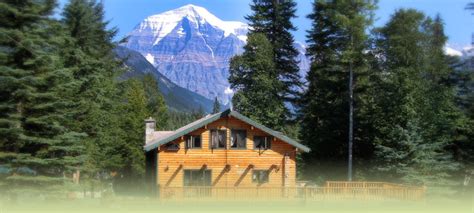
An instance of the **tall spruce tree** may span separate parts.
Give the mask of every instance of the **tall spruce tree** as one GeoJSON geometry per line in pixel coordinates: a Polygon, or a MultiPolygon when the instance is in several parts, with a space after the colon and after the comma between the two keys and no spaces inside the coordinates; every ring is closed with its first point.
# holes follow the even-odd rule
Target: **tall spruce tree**
{"type": "MultiPolygon", "coordinates": [[[[457,74],[456,85],[458,92],[456,96],[458,104],[464,113],[466,119],[466,123],[465,127],[462,132],[462,136],[459,137],[458,148],[459,152],[458,157],[464,164],[467,169],[474,170],[474,144],[471,139],[474,138],[474,65],[474,57],[472,56],[466,60],[461,67],[455,66],[459,69],[457,74]]],[[[472,2],[467,5],[466,9],[473,11],[474,9],[474,2],[472,2]]]]}
{"type": "Polygon", "coordinates": [[[115,28],[107,29],[108,22],[104,20],[104,12],[102,3],[98,3],[94,0],[71,0],[64,8],[62,21],[72,39],[68,47],[64,48],[63,53],[67,66],[74,71],[74,80],[78,82],[75,92],[71,97],[76,105],[70,108],[74,109],[71,125],[78,131],[87,133],[88,137],[84,141],[87,145],[87,152],[88,156],[86,164],[81,168],[82,173],[90,177],[102,177],[98,174],[108,174],[112,171],[117,171],[123,167],[124,161],[121,154],[116,151],[125,142],[123,135],[127,135],[120,128],[120,107],[121,102],[118,85],[116,80],[121,70],[121,64],[115,59],[112,51],[116,44],[112,40],[117,31],[115,28]]]}
{"type": "Polygon", "coordinates": [[[157,79],[151,74],[146,74],[143,79],[143,85],[145,93],[147,100],[147,106],[149,117],[153,117],[156,121],[156,129],[159,130],[165,128],[169,119],[168,112],[164,98],[159,89],[157,79]]]}
{"type": "Polygon", "coordinates": [[[312,148],[312,152],[303,156],[306,165],[305,172],[308,178],[318,176],[323,179],[347,179],[347,167],[349,119],[349,84],[350,70],[352,69],[354,76],[355,121],[355,159],[361,161],[361,157],[371,156],[370,133],[369,123],[367,117],[367,105],[370,100],[365,91],[369,85],[368,78],[370,74],[367,57],[364,51],[368,48],[366,31],[372,23],[372,17],[375,6],[375,1],[356,0],[348,1],[334,1],[316,0],[313,5],[313,11],[308,17],[312,22],[312,26],[307,35],[307,54],[311,59],[311,67],[307,77],[308,87],[301,99],[301,137],[305,144],[312,148]]]}
{"type": "Polygon", "coordinates": [[[156,129],[165,129],[168,122],[168,114],[163,97],[160,93],[156,79],[151,75],[145,75],[143,79],[132,78],[120,83],[120,87],[121,99],[118,111],[120,116],[119,126],[122,139],[125,143],[120,143],[115,146],[115,152],[123,161],[116,170],[121,175],[113,180],[117,184],[115,189],[119,192],[124,192],[128,193],[132,190],[138,191],[143,190],[143,180],[145,168],[145,161],[143,152],[144,136],[144,119],[151,117],[156,118],[156,129]]]}
{"type": "Polygon", "coordinates": [[[221,111],[220,107],[220,103],[218,99],[217,100],[217,96],[214,101],[213,108],[212,112],[213,114],[218,113],[221,111]]]}
{"type": "Polygon", "coordinates": [[[230,67],[230,74],[229,81],[232,87],[236,92],[233,98],[233,107],[238,111],[256,121],[268,127],[281,130],[285,117],[285,108],[284,103],[279,100],[279,94],[282,82],[278,78],[278,74],[274,72],[275,68],[275,64],[273,60],[273,47],[264,34],[260,33],[250,33],[248,37],[248,41],[244,48],[244,54],[231,58],[230,67]]]}
{"type": "Polygon", "coordinates": [[[50,18],[57,3],[53,0],[35,1],[27,0],[23,1],[7,1],[0,4],[1,15],[0,24],[0,109],[0,164],[3,170],[0,180],[10,191],[29,189],[38,189],[45,193],[51,190],[53,186],[63,186],[68,179],[64,176],[70,176],[77,166],[81,164],[81,154],[83,147],[79,142],[81,134],[72,131],[66,123],[68,116],[66,112],[69,102],[65,94],[71,86],[72,78],[71,71],[64,68],[59,52],[66,39],[59,24],[50,18]]]}
{"type": "Polygon", "coordinates": [[[279,92],[279,101],[283,102],[287,101],[294,102],[298,96],[302,85],[299,73],[299,69],[297,57],[299,53],[294,46],[294,39],[291,32],[297,30],[291,21],[294,18],[296,18],[296,2],[292,0],[254,0],[250,6],[253,12],[253,13],[245,18],[249,21],[250,29],[250,33],[264,33],[272,46],[273,54],[274,70],[268,70],[276,73],[280,81],[282,81],[281,88],[278,88],[279,92]]]}
{"type": "Polygon", "coordinates": [[[377,168],[393,181],[417,184],[448,184],[450,174],[457,169],[458,165],[452,161],[451,153],[447,152],[446,148],[452,141],[457,124],[459,114],[454,105],[453,90],[446,82],[450,72],[443,50],[446,40],[443,30],[443,25],[439,16],[434,22],[419,11],[408,9],[402,9],[396,11],[387,25],[378,30],[378,54],[384,58],[381,62],[381,81],[376,98],[379,111],[377,115],[379,119],[376,128],[377,155],[380,163],[377,168]]]}
{"type": "Polygon", "coordinates": [[[123,143],[118,153],[121,153],[124,164],[120,171],[122,175],[122,181],[127,185],[135,180],[136,181],[141,180],[137,178],[140,177],[144,174],[144,161],[145,161],[142,147],[144,143],[143,138],[144,119],[145,119],[151,115],[151,111],[148,107],[149,103],[144,86],[144,84],[137,79],[130,79],[125,83],[123,99],[124,103],[121,106],[122,115],[121,130],[125,132],[124,139],[128,143],[123,143]]]}

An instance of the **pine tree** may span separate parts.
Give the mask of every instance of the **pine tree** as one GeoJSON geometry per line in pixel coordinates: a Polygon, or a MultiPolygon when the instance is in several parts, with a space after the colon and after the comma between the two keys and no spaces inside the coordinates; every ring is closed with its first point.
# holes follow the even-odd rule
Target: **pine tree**
{"type": "Polygon", "coordinates": [[[354,159],[360,162],[362,157],[371,157],[370,123],[367,117],[370,100],[366,92],[369,83],[368,79],[370,75],[368,61],[368,56],[364,53],[368,46],[367,42],[368,38],[366,32],[372,21],[372,15],[376,4],[372,1],[330,1],[318,0],[313,3],[313,11],[308,17],[312,22],[312,28],[308,31],[307,40],[308,45],[307,53],[311,60],[311,67],[307,77],[308,87],[301,99],[301,137],[305,144],[312,148],[312,152],[303,156],[306,165],[305,172],[309,179],[317,175],[324,179],[346,179],[349,120],[349,79],[351,68],[354,74],[355,123],[354,150],[356,155],[354,159]],[[322,173],[331,177],[326,177],[322,173]]]}
{"type": "Polygon", "coordinates": [[[144,161],[145,161],[143,153],[143,134],[144,119],[150,116],[151,112],[148,107],[149,103],[143,83],[136,79],[129,79],[125,84],[123,100],[125,104],[121,105],[122,116],[121,130],[127,134],[124,134],[124,141],[128,141],[122,145],[120,152],[124,161],[121,173],[126,183],[129,183],[138,177],[141,177],[144,173],[144,161]]]}
{"type": "Polygon", "coordinates": [[[221,111],[220,107],[220,103],[217,98],[217,96],[214,101],[213,108],[212,112],[213,114],[218,113],[221,111]]]}
{"type": "Polygon", "coordinates": [[[82,135],[71,130],[66,124],[68,117],[66,112],[69,102],[65,93],[71,86],[72,75],[70,70],[64,68],[59,51],[66,39],[59,24],[50,18],[56,5],[54,0],[36,1],[24,0],[26,1],[10,1],[1,3],[0,7],[2,11],[0,22],[0,45],[3,49],[0,53],[0,112],[0,163],[7,172],[2,176],[0,181],[12,191],[22,190],[26,187],[40,190],[44,193],[67,183],[69,179],[63,177],[71,175],[75,168],[82,163],[81,154],[83,147],[79,140],[82,135]]]}
{"type": "Polygon", "coordinates": [[[296,17],[296,2],[292,0],[253,0],[251,7],[253,13],[245,18],[249,21],[250,29],[250,33],[264,33],[272,46],[273,56],[273,60],[275,68],[271,70],[277,74],[279,80],[283,82],[283,83],[279,89],[279,101],[284,102],[290,101],[294,103],[300,91],[302,84],[300,79],[298,62],[296,58],[299,54],[294,45],[294,39],[291,32],[297,30],[297,29],[290,20],[296,17]]]}
{"type": "Polygon", "coordinates": [[[114,153],[108,153],[106,154],[118,155],[118,159],[121,159],[121,163],[115,169],[121,175],[113,180],[117,184],[115,188],[119,193],[121,189],[125,192],[130,192],[130,190],[140,190],[143,185],[143,180],[145,168],[145,161],[143,153],[144,138],[143,121],[150,116],[156,119],[156,129],[164,129],[168,124],[168,112],[163,97],[160,93],[156,79],[151,75],[145,75],[143,79],[130,79],[121,83],[119,88],[122,95],[119,104],[117,115],[120,115],[119,130],[122,141],[118,141],[114,146],[114,153]]]}
{"type": "Polygon", "coordinates": [[[258,33],[250,33],[248,37],[248,43],[245,45],[243,54],[232,58],[230,64],[230,74],[229,81],[232,87],[236,92],[233,98],[233,106],[235,110],[268,127],[275,129],[282,129],[285,117],[285,106],[279,99],[279,90],[281,83],[278,78],[277,73],[270,71],[275,70],[275,64],[273,61],[273,47],[264,34],[258,33]]]}
{"type": "Polygon", "coordinates": [[[168,112],[164,98],[159,89],[157,81],[152,74],[146,74],[143,79],[143,85],[148,103],[147,106],[149,114],[149,117],[153,117],[156,121],[156,129],[162,129],[166,127],[168,120],[168,112]]]}
{"type": "Polygon", "coordinates": [[[168,119],[166,130],[174,130],[186,125],[196,120],[192,113],[186,112],[182,112],[171,110],[167,113],[169,113],[169,121],[168,119]]]}
{"type": "Polygon", "coordinates": [[[449,75],[450,71],[443,49],[446,41],[441,20],[438,16],[434,22],[422,13],[412,9],[396,11],[387,25],[378,30],[378,49],[385,60],[381,61],[381,83],[376,98],[379,110],[375,142],[377,146],[377,155],[380,162],[378,169],[394,181],[398,181],[419,184],[448,184],[450,174],[458,168],[457,164],[452,161],[452,155],[444,149],[452,142],[454,130],[457,126],[458,111],[454,106],[453,90],[445,83],[449,75]],[[397,165],[396,168],[388,165],[397,165]]]}
{"type": "Polygon", "coordinates": [[[116,60],[112,51],[116,44],[112,40],[117,31],[115,28],[107,29],[108,22],[104,21],[104,14],[103,5],[93,0],[71,0],[64,8],[62,21],[66,28],[68,35],[72,38],[68,46],[63,49],[63,56],[67,67],[74,71],[74,80],[78,82],[74,93],[71,97],[75,105],[71,106],[73,117],[70,124],[76,131],[85,132],[89,136],[83,141],[87,146],[87,161],[81,169],[83,174],[90,177],[102,177],[98,174],[108,174],[112,171],[116,171],[123,167],[124,161],[121,154],[116,151],[125,142],[123,135],[127,135],[120,128],[121,117],[119,105],[121,105],[120,88],[116,80],[121,71],[121,64],[116,60]]]}
{"type": "MultiPolygon", "coordinates": [[[[455,59],[454,67],[457,71],[454,79],[457,91],[458,91],[456,95],[457,104],[461,109],[465,117],[465,121],[462,129],[459,130],[460,136],[458,136],[457,147],[458,154],[457,155],[458,159],[462,162],[467,169],[474,170],[474,143],[472,143],[472,138],[474,138],[474,71],[473,67],[474,57],[471,56],[462,63],[458,63],[459,59],[455,59]]],[[[474,9],[474,2],[472,2],[467,5],[466,9],[473,11],[474,9]]]]}

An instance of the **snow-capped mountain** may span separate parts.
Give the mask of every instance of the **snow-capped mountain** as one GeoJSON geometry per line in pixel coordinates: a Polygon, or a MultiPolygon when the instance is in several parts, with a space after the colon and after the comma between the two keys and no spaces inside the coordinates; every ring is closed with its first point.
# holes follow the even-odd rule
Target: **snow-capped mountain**
{"type": "Polygon", "coordinates": [[[225,91],[229,86],[227,79],[229,75],[228,68],[229,61],[231,57],[241,52],[246,40],[248,26],[242,22],[222,21],[204,8],[192,5],[187,5],[176,9],[148,17],[139,24],[129,35],[129,39],[125,46],[139,52],[165,76],[180,86],[202,95],[212,100],[216,95],[223,104],[227,103],[229,98],[225,91]]]}
{"type": "Polygon", "coordinates": [[[463,59],[474,57],[474,45],[460,46],[462,45],[453,45],[447,44],[444,49],[445,54],[451,56],[457,56],[463,59]]]}
{"type": "Polygon", "coordinates": [[[202,109],[206,112],[212,112],[213,100],[208,99],[198,94],[181,87],[171,81],[155,69],[155,67],[151,64],[139,53],[124,47],[118,46],[120,47],[115,48],[114,52],[117,58],[124,61],[127,71],[122,74],[121,79],[136,78],[142,78],[149,73],[153,75],[157,81],[160,90],[169,109],[187,112],[197,111],[202,109]]]}
{"type": "MultiPolygon", "coordinates": [[[[232,21],[223,21],[202,7],[191,5],[187,5],[176,9],[148,17],[138,24],[133,31],[129,33],[129,39],[125,46],[140,53],[164,75],[173,82],[182,87],[204,96],[212,100],[217,96],[221,103],[227,104],[232,94],[229,89],[228,79],[230,58],[242,52],[247,39],[248,25],[244,23],[232,21]]],[[[299,57],[302,77],[306,74],[310,64],[304,55],[305,46],[297,42],[296,47],[302,53],[299,57]]]]}
{"type": "Polygon", "coordinates": [[[448,46],[445,46],[444,51],[446,55],[453,56],[459,56],[459,57],[463,56],[463,53],[462,52],[448,46]]]}
{"type": "Polygon", "coordinates": [[[299,67],[300,69],[299,74],[302,80],[304,81],[306,78],[307,72],[309,71],[310,67],[310,63],[311,63],[310,59],[306,56],[306,47],[303,43],[299,42],[295,42],[294,45],[297,50],[299,53],[297,59],[299,62],[299,67]]]}

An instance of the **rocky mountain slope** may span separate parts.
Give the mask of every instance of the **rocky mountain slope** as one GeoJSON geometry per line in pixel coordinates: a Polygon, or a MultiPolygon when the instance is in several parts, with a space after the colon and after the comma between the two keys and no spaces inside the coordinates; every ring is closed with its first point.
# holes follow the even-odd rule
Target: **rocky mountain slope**
{"type": "Polygon", "coordinates": [[[143,76],[147,73],[152,73],[158,81],[159,88],[165,99],[165,101],[169,108],[180,111],[186,111],[190,112],[199,110],[200,106],[205,112],[211,112],[213,101],[179,86],[174,83],[155,69],[155,67],[151,64],[139,53],[124,47],[116,47],[115,53],[119,59],[124,60],[124,64],[127,66],[128,70],[121,78],[129,78],[134,77],[139,78],[143,76]]]}
{"type": "MultiPolygon", "coordinates": [[[[125,46],[142,54],[161,73],[173,82],[182,87],[202,95],[212,100],[217,96],[221,103],[227,104],[230,98],[228,78],[229,74],[229,62],[231,57],[242,52],[242,48],[246,42],[246,35],[248,31],[248,25],[240,22],[221,20],[202,7],[191,5],[187,5],[176,9],[148,17],[138,24],[134,30],[129,33],[129,39],[125,46]]],[[[304,55],[304,46],[296,42],[296,46],[300,51],[300,63],[302,77],[306,74],[309,62],[304,55]]]]}
{"type": "Polygon", "coordinates": [[[230,97],[224,92],[228,86],[228,66],[230,58],[236,54],[240,53],[242,48],[246,41],[247,25],[243,23],[222,21],[210,13],[204,8],[192,5],[187,5],[180,8],[146,18],[129,34],[129,39],[125,46],[142,54],[160,72],[178,85],[211,99],[217,96],[222,103],[226,104],[230,97]]]}

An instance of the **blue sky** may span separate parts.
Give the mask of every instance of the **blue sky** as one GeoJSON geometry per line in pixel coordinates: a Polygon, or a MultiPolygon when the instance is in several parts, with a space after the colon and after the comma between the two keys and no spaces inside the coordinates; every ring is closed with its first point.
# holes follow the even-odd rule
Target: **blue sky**
{"type": "MultiPolygon", "coordinates": [[[[174,9],[187,4],[193,4],[207,8],[212,13],[223,20],[230,21],[240,21],[245,22],[244,16],[250,13],[249,4],[251,0],[104,0],[107,19],[111,21],[111,26],[117,26],[120,31],[117,39],[125,36],[129,32],[142,20],[148,16],[169,10],[174,9]]],[[[449,45],[458,49],[471,43],[471,35],[474,30],[474,18],[469,11],[464,9],[469,2],[474,0],[379,0],[378,9],[376,12],[376,19],[375,26],[380,26],[387,22],[395,10],[401,8],[414,8],[423,11],[428,15],[433,16],[440,13],[445,22],[445,31],[449,38],[449,45]]],[[[294,20],[295,25],[299,28],[294,34],[297,41],[304,42],[306,31],[310,26],[310,22],[306,19],[306,15],[311,12],[311,4],[312,0],[295,0],[298,4],[298,10],[297,14],[299,17],[294,20]]],[[[62,6],[68,0],[59,0],[62,6]]]]}

